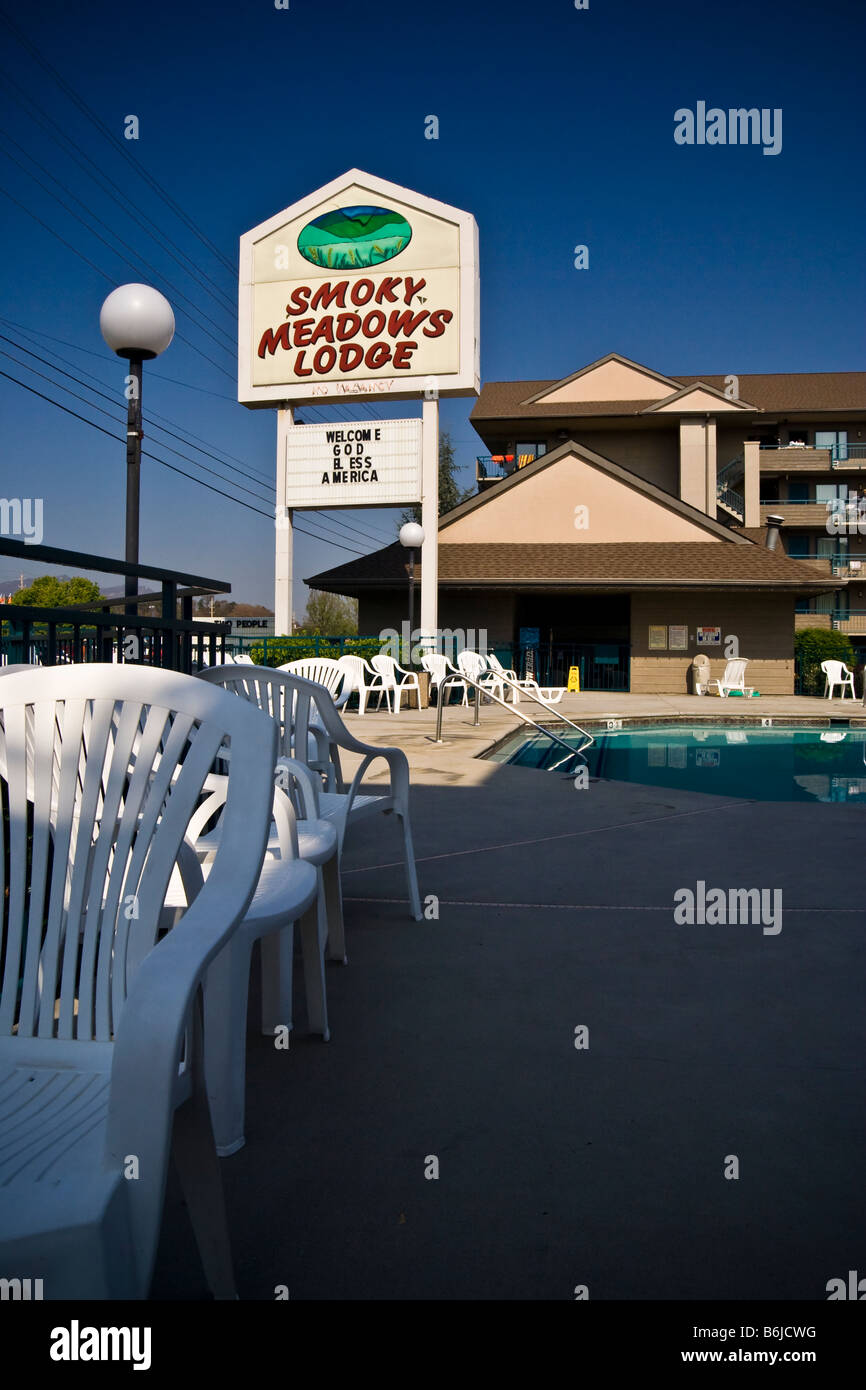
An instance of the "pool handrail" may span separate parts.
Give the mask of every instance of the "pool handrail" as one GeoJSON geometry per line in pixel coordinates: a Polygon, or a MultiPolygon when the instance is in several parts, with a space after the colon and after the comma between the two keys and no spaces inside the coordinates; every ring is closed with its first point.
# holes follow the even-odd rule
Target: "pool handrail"
{"type": "MultiPolygon", "coordinates": [[[[522,713],[517,707],[494,694],[489,686],[483,686],[463,672],[454,672],[446,675],[438,687],[436,737],[432,742],[443,744],[442,733],[443,692],[451,681],[461,680],[475,689],[475,715],[473,723],[476,727],[480,725],[480,697],[482,693],[527,724],[564,748],[572,756],[582,757],[585,749],[593,745],[595,741],[590,733],[527,691],[520,691],[554,715],[559,721],[568,725],[581,735],[585,740],[577,750],[559,736],[522,713]]],[[[505,684],[513,686],[513,682],[503,678],[505,684]]]]}

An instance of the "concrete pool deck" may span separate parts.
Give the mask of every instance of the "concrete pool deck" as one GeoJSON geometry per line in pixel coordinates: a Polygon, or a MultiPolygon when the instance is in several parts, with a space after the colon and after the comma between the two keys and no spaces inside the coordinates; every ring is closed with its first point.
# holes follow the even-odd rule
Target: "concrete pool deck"
{"type": "MultiPolygon", "coordinates": [[[[517,725],[511,714],[485,705],[480,730],[457,704],[445,712],[445,746],[432,745],[435,710],[347,717],[358,738],[404,747],[412,768],[412,819],[421,891],[431,917],[410,921],[396,826],[365,823],[346,845],[344,884],[349,964],[328,969],[330,1044],[307,1036],[299,970],[295,1029],[288,1052],[249,1032],[246,1147],[222,1163],[241,1298],[272,1300],[279,1284],[295,1299],[573,1299],[578,1284],[594,1299],[826,1299],[826,1282],[862,1264],[866,1130],[862,1102],[864,1061],[862,861],[865,823],[860,809],[840,804],[766,803],[609,781],[576,792],[571,778],[477,759],[477,754],[517,725]],[[702,879],[708,887],[781,889],[783,930],[769,936],[760,924],[683,926],[673,922],[674,893],[702,879]],[[739,1160],[739,1179],[725,1178],[731,1155],[739,1160]],[[574,1047],[579,1027],[588,1028],[588,1048],[574,1047]],[[436,1156],[439,1179],[424,1178],[436,1156]]],[[[171,1185],[153,1297],[200,1299],[204,1287],[181,1202],[171,1185]]],[[[562,712],[580,718],[703,716],[709,699],[598,694],[571,697],[562,712]]],[[[861,703],[766,697],[756,701],[712,701],[711,717],[749,715],[863,719],[861,703]]]]}

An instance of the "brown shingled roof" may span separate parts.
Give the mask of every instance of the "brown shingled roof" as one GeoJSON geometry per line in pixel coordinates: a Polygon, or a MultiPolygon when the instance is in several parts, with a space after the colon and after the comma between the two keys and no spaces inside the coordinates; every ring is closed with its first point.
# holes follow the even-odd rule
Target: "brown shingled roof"
{"type": "MultiPolygon", "coordinates": [[[[739,397],[767,412],[866,410],[866,373],[862,372],[739,375],[739,397]]],[[[658,401],[568,402],[541,402],[526,404],[529,399],[545,389],[553,389],[560,379],[546,381],[535,380],[491,382],[485,384],[469,418],[473,421],[513,418],[574,418],[588,416],[621,416],[636,415],[658,401]]],[[[701,381],[724,392],[726,377],[718,375],[691,376],[671,377],[685,386],[701,381]]]]}
{"type": "MultiPolygon", "coordinates": [[[[760,546],[729,545],[724,543],[640,543],[596,544],[439,544],[439,587],[487,587],[510,584],[623,588],[730,587],[788,589],[796,592],[834,587],[826,578],[820,579],[811,567],[760,546]]],[[[406,583],[406,553],[397,543],[304,581],[311,586],[344,593],[371,587],[394,588],[406,583]]]]}

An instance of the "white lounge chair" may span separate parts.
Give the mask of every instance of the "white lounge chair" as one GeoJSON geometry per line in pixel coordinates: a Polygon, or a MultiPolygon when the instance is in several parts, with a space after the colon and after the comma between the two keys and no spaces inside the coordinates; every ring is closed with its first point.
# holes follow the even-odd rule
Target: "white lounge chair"
{"type": "Polygon", "coordinates": [[[745,686],[744,682],[745,672],[749,663],[747,659],[738,658],[727,661],[724,675],[720,678],[714,678],[707,681],[706,686],[707,694],[714,687],[720,696],[725,699],[731,691],[736,691],[743,695],[751,695],[754,688],[745,686]]]}
{"type": "Polygon", "coordinates": [[[209,1283],[216,1297],[235,1297],[221,1185],[204,1082],[199,992],[209,967],[230,943],[255,889],[270,824],[275,731],[258,713],[192,677],[147,667],[108,663],[66,666],[10,675],[0,683],[0,772],[8,788],[8,846],[12,871],[8,887],[5,970],[0,995],[0,1270],[31,1272],[42,1279],[47,1299],[146,1298],[150,1286],[161,1222],[168,1157],[172,1146],[209,1283]],[[166,887],[213,760],[228,739],[235,755],[224,798],[224,851],[217,852],[206,884],[181,924],[154,945],[166,887]]]}
{"type": "MultiPolygon", "coordinates": [[[[852,699],[856,699],[854,673],[841,660],[826,660],[821,663],[821,669],[825,676],[825,698],[832,698],[832,693],[837,684],[842,690],[841,698],[845,699],[845,691],[850,688],[852,699]]],[[[866,689],[864,689],[864,699],[866,699],[866,689]]]]}
{"type": "Polygon", "coordinates": [[[488,665],[491,671],[502,676],[514,691],[513,703],[519,703],[520,692],[526,692],[534,696],[543,703],[548,704],[559,703],[567,687],[540,687],[534,677],[518,678],[514,670],[504,668],[494,653],[487,653],[487,659],[488,665]]]}
{"type": "Polygon", "coordinates": [[[394,658],[385,654],[380,654],[371,658],[371,666],[381,680],[389,710],[394,714],[400,711],[403,691],[407,693],[407,705],[410,690],[415,689],[419,709],[420,707],[420,687],[417,674],[401,667],[394,658]]]}

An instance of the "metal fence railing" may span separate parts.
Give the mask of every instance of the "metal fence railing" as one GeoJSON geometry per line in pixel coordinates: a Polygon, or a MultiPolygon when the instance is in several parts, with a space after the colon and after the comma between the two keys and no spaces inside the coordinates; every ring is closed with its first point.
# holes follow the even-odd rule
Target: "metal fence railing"
{"type": "Polygon", "coordinates": [[[0,554],[34,563],[160,583],[159,591],[60,607],[47,607],[9,603],[0,606],[0,664],[33,663],[48,665],[87,662],[112,662],[153,665],[189,673],[202,665],[223,661],[228,622],[201,623],[192,619],[192,599],[197,594],[230,592],[229,583],[151,566],[129,564],[103,556],[0,538],[0,554]],[[141,608],[158,607],[158,615],[143,613],[141,608]]]}

